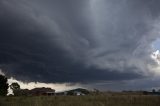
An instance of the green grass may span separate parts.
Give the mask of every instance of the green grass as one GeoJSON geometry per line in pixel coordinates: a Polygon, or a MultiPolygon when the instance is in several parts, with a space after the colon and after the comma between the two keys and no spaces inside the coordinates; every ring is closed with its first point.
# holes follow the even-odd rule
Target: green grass
{"type": "Polygon", "coordinates": [[[131,95],[89,95],[87,96],[53,96],[49,97],[45,96],[35,97],[0,97],[0,106],[160,106],[160,96],[153,96],[131,95]]]}

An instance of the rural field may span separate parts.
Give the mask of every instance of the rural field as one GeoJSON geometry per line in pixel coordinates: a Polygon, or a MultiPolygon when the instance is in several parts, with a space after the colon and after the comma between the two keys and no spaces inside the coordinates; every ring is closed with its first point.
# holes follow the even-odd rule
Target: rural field
{"type": "Polygon", "coordinates": [[[0,97],[0,106],[160,106],[160,96],[153,96],[135,95],[89,95],[87,96],[46,96],[28,97],[0,97]]]}

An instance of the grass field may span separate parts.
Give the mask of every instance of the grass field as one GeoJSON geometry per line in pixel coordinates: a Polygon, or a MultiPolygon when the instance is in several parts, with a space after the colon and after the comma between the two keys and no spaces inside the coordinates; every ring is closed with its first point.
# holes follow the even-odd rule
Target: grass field
{"type": "Polygon", "coordinates": [[[160,106],[160,96],[151,96],[133,95],[89,95],[87,96],[54,96],[46,97],[48,96],[30,97],[0,97],[0,106],[160,106]]]}

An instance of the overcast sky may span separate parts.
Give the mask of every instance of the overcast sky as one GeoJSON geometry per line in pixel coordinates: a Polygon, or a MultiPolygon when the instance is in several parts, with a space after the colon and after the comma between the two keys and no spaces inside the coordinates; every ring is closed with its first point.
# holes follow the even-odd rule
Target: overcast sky
{"type": "Polygon", "coordinates": [[[117,90],[126,89],[144,89],[159,88],[159,82],[160,70],[159,61],[160,57],[159,52],[160,46],[160,42],[159,38],[160,34],[160,0],[1,0],[0,3],[0,68],[5,75],[21,81],[30,82],[53,83],[65,83],[80,84],[87,87],[93,87],[105,90],[106,89],[113,89],[117,90]]]}

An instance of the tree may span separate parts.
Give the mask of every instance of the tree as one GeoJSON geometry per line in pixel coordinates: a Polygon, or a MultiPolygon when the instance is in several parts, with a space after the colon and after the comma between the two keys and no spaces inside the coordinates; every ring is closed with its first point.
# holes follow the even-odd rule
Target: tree
{"type": "Polygon", "coordinates": [[[5,76],[1,75],[0,76],[0,96],[6,96],[8,92],[8,87],[9,87],[7,82],[8,80],[5,76]]]}
{"type": "Polygon", "coordinates": [[[15,96],[18,96],[20,92],[20,85],[16,82],[15,82],[11,84],[10,87],[12,90],[15,96]]]}
{"type": "Polygon", "coordinates": [[[12,90],[20,90],[20,85],[16,82],[15,82],[11,84],[10,87],[12,90]]]}
{"type": "Polygon", "coordinates": [[[152,92],[155,93],[157,91],[154,89],[152,89],[152,92]]]}

